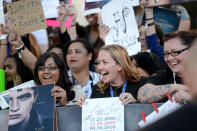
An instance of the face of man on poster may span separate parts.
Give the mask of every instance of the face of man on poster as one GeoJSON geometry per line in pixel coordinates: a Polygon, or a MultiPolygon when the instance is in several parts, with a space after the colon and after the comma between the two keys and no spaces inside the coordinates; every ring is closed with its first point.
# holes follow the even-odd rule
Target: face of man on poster
{"type": "Polygon", "coordinates": [[[37,96],[34,95],[34,90],[30,88],[28,89],[22,90],[22,89],[18,91],[14,91],[16,92],[14,93],[13,94],[11,90],[10,97],[10,102],[9,119],[9,126],[17,125],[18,124],[22,122],[26,123],[29,119],[30,118],[30,114],[33,104],[35,101],[37,97],[37,96]]]}

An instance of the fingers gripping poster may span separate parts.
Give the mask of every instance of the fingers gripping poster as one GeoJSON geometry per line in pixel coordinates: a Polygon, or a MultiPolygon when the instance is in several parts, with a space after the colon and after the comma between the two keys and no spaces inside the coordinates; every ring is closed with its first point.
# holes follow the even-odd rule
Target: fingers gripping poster
{"type": "Polygon", "coordinates": [[[135,18],[134,12],[132,6],[134,6],[136,5],[136,1],[130,0],[114,0],[103,6],[101,13],[103,24],[107,25],[110,29],[109,33],[106,37],[105,40],[105,44],[108,45],[113,44],[117,44],[121,45],[126,48],[129,55],[133,55],[136,54],[141,51],[141,46],[139,40],[139,34],[135,18]]]}

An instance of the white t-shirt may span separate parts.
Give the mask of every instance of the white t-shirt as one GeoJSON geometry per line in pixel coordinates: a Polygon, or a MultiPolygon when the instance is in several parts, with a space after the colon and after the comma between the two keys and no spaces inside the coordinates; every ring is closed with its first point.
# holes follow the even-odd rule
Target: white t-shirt
{"type": "Polygon", "coordinates": [[[74,80],[74,84],[73,82],[73,78],[70,69],[68,72],[69,79],[71,82],[79,88],[80,88],[84,91],[86,98],[88,98],[89,99],[91,95],[92,91],[92,88],[94,88],[90,86],[94,85],[93,86],[98,82],[99,82],[100,78],[100,75],[97,73],[90,71],[89,70],[90,77],[91,75],[92,81],[91,79],[89,80],[88,81],[86,85],[82,87],[82,86],[78,84],[76,80],[74,80]],[[90,83],[94,82],[93,83],[93,84],[90,83]]]}

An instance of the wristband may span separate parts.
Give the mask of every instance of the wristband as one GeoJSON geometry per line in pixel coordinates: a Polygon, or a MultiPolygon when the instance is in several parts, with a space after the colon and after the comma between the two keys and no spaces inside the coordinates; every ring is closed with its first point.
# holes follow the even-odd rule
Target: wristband
{"type": "Polygon", "coordinates": [[[146,18],[146,20],[151,20],[155,18],[153,17],[151,18],[146,18]]]}
{"type": "Polygon", "coordinates": [[[20,53],[24,51],[25,50],[25,46],[21,47],[23,48],[17,50],[18,53],[20,53]]]}
{"type": "Polygon", "coordinates": [[[21,49],[24,45],[24,44],[25,43],[21,42],[22,44],[18,47],[19,48],[13,47],[17,50],[21,49]]]}
{"type": "Polygon", "coordinates": [[[15,48],[18,53],[20,53],[24,51],[25,47],[23,41],[22,44],[20,47],[16,48],[15,48]]]}

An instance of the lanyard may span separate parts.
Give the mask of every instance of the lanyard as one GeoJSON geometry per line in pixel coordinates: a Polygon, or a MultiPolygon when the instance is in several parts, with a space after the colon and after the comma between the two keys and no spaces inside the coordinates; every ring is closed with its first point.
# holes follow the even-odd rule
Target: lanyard
{"type": "MultiPolygon", "coordinates": [[[[124,87],[123,85],[122,92],[120,93],[125,93],[127,84],[127,80],[125,80],[124,87]]],[[[114,92],[111,85],[110,86],[110,91],[111,97],[114,97],[114,92]]]]}

